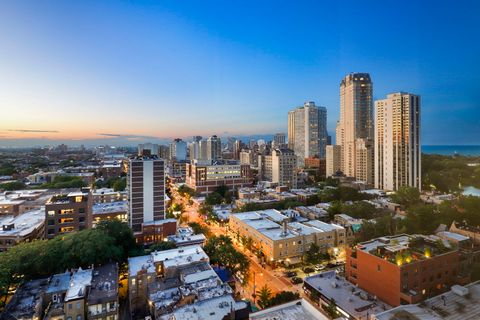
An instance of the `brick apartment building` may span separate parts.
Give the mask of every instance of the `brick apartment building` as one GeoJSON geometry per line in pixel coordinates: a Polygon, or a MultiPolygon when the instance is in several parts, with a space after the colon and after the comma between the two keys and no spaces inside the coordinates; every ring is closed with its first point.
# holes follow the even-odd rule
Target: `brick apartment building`
{"type": "Polygon", "coordinates": [[[460,263],[458,250],[447,241],[443,241],[435,236],[411,235],[399,235],[395,236],[383,237],[358,244],[355,248],[347,248],[346,253],[346,277],[349,281],[389,304],[394,306],[417,303],[429,297],[448,290],[450,286],[462,280],[459,271],[460,263]]]}
{"type": "Polygon", "coordinates": [[[71,192],[67,194],[59,194],[51,197],[45,205],[45,238],[50,239],[58,235],[74,231],[78,231],[91,228],[92,224],[92,205],[93,203],[92,196],[89,189],[83,188],[79,191],[75,192],[71,192]]]}
{"type": "Polygon", "coordinates": [[[208,160],[204,161],[194,160],[189,164],[187,164],[186,173],[186,184],[198,193],[207,194],[216,190],[220,186],[225,185],[231,190],[252,186],[253,181],[249,165],[243,165],[236,161],[210,161],[208,160]]]}

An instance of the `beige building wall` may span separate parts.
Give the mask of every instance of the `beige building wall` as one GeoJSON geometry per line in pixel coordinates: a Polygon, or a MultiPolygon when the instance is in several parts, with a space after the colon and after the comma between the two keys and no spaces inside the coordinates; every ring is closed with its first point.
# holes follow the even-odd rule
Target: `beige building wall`
{"type": "Polygon", "coordinates": [[[336,172],[340,170],[342,165],[341,162],[341,146],[337,145],[327,145],[326,150],[326,177],[334,176],[336,172]]]}
{"type": "Polygon", "coordinates": [[[421,161],[420,138],[420,97],[416,95],[401,92],[397,93],[389,94],[386,99],[376,101],[375,104],[375,168],[375,187],[381,189],[394,191],[403,186],[409,186],[421,189],[421,161]]]}
{"type": "MultiPolygon", "coordinates": [[[[341,81],[340,88],[340,119],[337,125],[337,145],[340,145],[342,149],[341,160],[343,173],[348,176],[357,178],[357,168],[358,168],[356,156],[357,139],[362,139],[373,140],[374,135],[373,116],[373,105],[372,94],[373,88],[369,73],[353,73],[348,75],[341,81]]],[[[362,174],[368,169],[363,169],[362,174]]]]}

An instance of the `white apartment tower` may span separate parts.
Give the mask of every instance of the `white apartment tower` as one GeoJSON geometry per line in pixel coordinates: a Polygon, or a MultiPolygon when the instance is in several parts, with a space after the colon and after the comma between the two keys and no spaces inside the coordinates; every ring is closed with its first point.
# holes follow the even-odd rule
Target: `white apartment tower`
{"type": "Polygon", "coordinates": [[[328,136],[326,125],[327,111],[325,107],[317,107],[314,102],[307,102],[303,106],[290,111],[288,114],[288,147],[293,150],[297,158],[297,165],[301,167],[304,163],[305,158],[316,157],[325,158],[325,148],[327,144],[328,136]]]}
{"type": "Polygon", "coordinates": [[[213,135],[207,139],[206,148],[206,160],[212,160],[214,161],[222,158],[221,141],[221,139],[215,135],[213,135]]]}
{"type": "Polygon", "coordinates": [[[375,101],[375,187],[381,189],[394,191],[403,186],[409,186],[421,189],[421,160],[420,137],[420,97],[417,95],[400,92],[387,95],[386,99],[375,101]]]}
{"type": "Polygon", "coordinates": [[[158,221],[164,219],[165,213],[165,175],[164,160],[160,159],[155,155],[151,155],[149,153],[137,156],[129,160],[127,183],[128,191],[129,215],[129,224],[134,232],[140,232],[142,229],[142,224],[146,222],[158,221]]]}
{"type": "Polygon", "coordinates": [[[172,160],[180,161],[188,159],[187,158],[187,143],[181,139],[177,139],[179,138],[173,140],[170,144],[169,149],[169,159],[172,160]]]}
{"type": "MultiPolygon", "coordinates": [[[[357,169],[361,168],[362,175],[370,170],[363,168],[357,162],[356,156],[365,154],[364,150],[357,152],[356,149],[357,145],[367,148],[373,148],[374,131],[373,112],[373,101],[372,97],[373,87],[369,73],[351,73],[342,80],[340,86],[340,119],[337,123],[336,132],[336,144],[341,146],[341,164],[342,172],[347,176],[357,178],[357,169]],[[365,141],[356,141],[361,138],[365,141]]],[[[372,176],[364,180],[373,182],[373,170],[372,176]]],[[[368,151],[373,155],[373,150],[368,151]]],[[[369,162],[364,165],[371,165],[369,162]]]]}

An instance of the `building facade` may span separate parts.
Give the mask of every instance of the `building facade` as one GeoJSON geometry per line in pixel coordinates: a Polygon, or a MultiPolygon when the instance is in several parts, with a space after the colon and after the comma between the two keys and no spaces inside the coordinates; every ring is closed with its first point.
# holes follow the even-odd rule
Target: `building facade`
{"type": "Polygon", "coordinates": [[[187,160],[187,143],[181,139],[174,139],[170,144],[169,149],[170,155],[169,159],[172,161],[182,161],[187,160]]]}
{"type": "Polygon", "coordinates": [[[81,189],[80,191],[56,195],[50,198],[45,205],[45,239],[51,239],[57,235],[91,228],[92,224],[92,207],[93,203],[92,196],[89,189],[81,189]]]}
{"type": "MultiPolygon", "coordinates": [[[[336,133],[336,144],[341,146],[341,171],[347,176],[356,178],[359,165],[357,165],[357,139],[365,139],[364,145],[374,147],[369,141],[373,142],[374,136],[373,101],[373,85],[369,73],[353,73],[348,75],[341,81],[340,88],[340,119],[337,124],[336,133]]],[[[368,171],[365,168],[363,172],[368,171]]]]}
{"type": "Polygon", "coordinates": [[[326,148],[326,177],[330,177],[334,175],[338,172],[341,171],[341,146],[337,145],[327,145],[326,148]]]}
{"type": "Polygon", "coordinates": [[[241,164],[237,161],[199,161],[195,160],[188,164],[187,163],[186,184],[195,191],[200,193],[205,194],[215,191],[220,186],[226,186],[231,190],[247,187],[252,185],[253,180],[251,176],[250,166],[241,164]]]}
{"type": "Polygon", "coordinates": [[[388,95],[386,99],[375,101],[375,188],[394,191],[403,186],[409,186],[421,189],[421,158],[420,135],[420,96],[411,94],[401,92],[388,95]]]}
{"type": "Polygon", "coordinates": [[[298,158],[297,163],[298,166],[303,166],[305,158],[317,156],[321,158],[325,158],[325,149],[328,140],[328,136],[326,123],[327,115],[327,111],[325,107],[317,107],[314,102],[307,102],[301,107],[300,107],[288,112],[288,147],[294,151],[298,158]]]}
{"type": "Polygon", "coordinates": [[[165,169],[164,160],[160,159],[156,156],[143,155],[129,159],[129,169],[127,177],[128,198],[129,206],[129,224],[134,232],[141,232],[143,223],[147,222],[156,221],[164,219],[165,213],[165,169]]]}
{"type": "Polygon", "coordinates": [[[221,139],[215,135],[209,137],[206,142],[206,158],[203,159],[215,161],[221,159],[222,159],[221,139]]]}
{"type": "Polygon", "coordinates": [[[438,294],[447,290],[460,279],[459,274],[460,263],[458,250],[453,246],[449,246],[448,242],[440,244],[438,237],[418,235],[398,235],[374,239],[369,241],[357,244],[355,248],[346,248],[346,263],[345,267],[346,277],[349,281],[393,306],[404,304],[417,303],[430,296],[438,294]]]}

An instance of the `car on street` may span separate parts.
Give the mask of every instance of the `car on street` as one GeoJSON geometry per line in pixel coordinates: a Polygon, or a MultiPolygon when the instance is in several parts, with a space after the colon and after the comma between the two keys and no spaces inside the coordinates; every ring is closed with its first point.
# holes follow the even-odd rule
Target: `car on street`
{"type": "Polygon", "coordinates": [[[298,277],[293,277],[291,280],[292,284],[299,284],[303,283],[303,279],[302,279],[298,277]]]}
{"type": "Polygon", "coordinates": [[[297,276],[297,272],[293,271],[286,271],[284,274],[285,276],[289,278],[297,276]]]}

